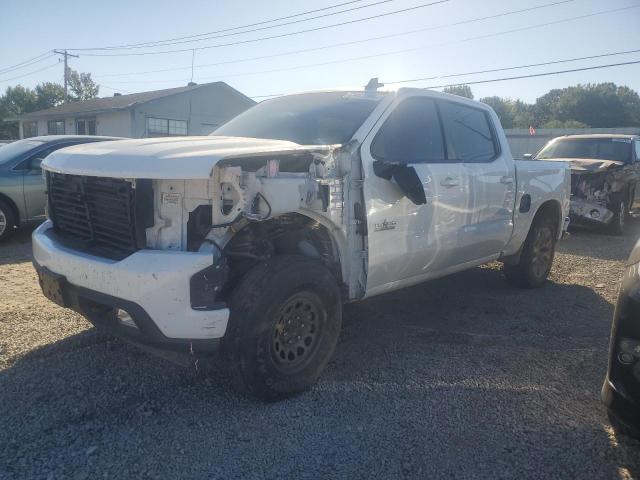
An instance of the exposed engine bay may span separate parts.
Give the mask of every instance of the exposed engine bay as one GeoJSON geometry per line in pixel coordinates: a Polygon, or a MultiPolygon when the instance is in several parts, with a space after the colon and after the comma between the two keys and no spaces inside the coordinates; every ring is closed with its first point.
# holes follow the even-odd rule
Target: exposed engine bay
{"type": "Polygon", "coordinates": [[[210,252],[221,271],[228,279],[223,292],[209,292],[200,302],[204,308],[222,299],[234,288],[236,281],[257,263],[274,255],[301,254],[320,259],[353,295],[364,291],[364,261],[359,257],[352,263],[339,261],[347,249],[364,250],[366,223],[360,189],[350,198],[344,187],[353,171],[360,176],[360,160],[354,145],[321,147],[311,150],[227,158],[215,165],[210,179],[176,180],[154,180],[155,219],[152,226],[146,229],[147,247],[153,249],[210,252]],[[355,219],[345,219],[345,204],[353,202],[350,217],[362,216],[355,219]],[[340,269],[353,266],[353,276],[340,269]],[[357,234],[349,236],[350,227],[357,234]]]}
{"type": "Polygon", "coordinates": [[[640,167],[638,163],[630,164],[621,164],[617,162],[600,162],[586,166],[572,162],[571,193],[571,216],[578,221],[582,219],[603,224],[608,224],[617,212],[621,200],[630,209],[636,182],[640,177],[640,167]]]}

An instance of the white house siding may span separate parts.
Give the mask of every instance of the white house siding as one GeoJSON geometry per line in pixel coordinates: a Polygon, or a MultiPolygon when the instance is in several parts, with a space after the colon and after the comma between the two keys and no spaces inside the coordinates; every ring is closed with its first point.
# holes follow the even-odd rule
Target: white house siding
{"type": "Polygon", "coordinates": [[[188,135],[206,135],[214,130],[218,126],[234,117],[254,104],[251,100],[247,99],[230,89],[216,86],[203,86],[190,91],[150,101],[135,108],[133,135],[136,139],[147,137],[147,118],[156,118],[188,121],[188,135]]]}
{"type": "Polygon", "coordinates": [[[96,119],[96,135],[142,138],[149,136],[147,129],[147,118],[154,118],[187,122],[187,135],[206,135],[219,126],[255,104],[252,100],[222,82],[191,87],[181,87],[156,92],[143,92],[139,94],[123,95],[121,99],[108,97],[65,105],[23,116],[20,120],[20,137],[24,137],[23,124],[28,121],[37,121],[37,135],[48,135],[48,122],[52,120],[65,120],[65,134],[76,134],[76,119],[96,119]],[[155,93],[159,96],[149,95],[155,93]]]}
{"type": "MultiPolygon", "coordinates": [[[[37,135],[48,135],[48,122],[54,120],[59,120],[64,119],[65,123],[65,134],[69,135],[77,134],[76,127],[76,120],[96,118],[96,135],[127,137],[132,137],[131,118],[131,111],[122,111],[84,115],[80,116],[52,117],[37,119],[37,135]]],[[[22,128],[23,122],[33,120],[24,120],[20,122],[20,136],[24,139],[22,128]]]]}
{"type": "Polygon", "coordinates": [[[124,137],[133,138],[132,126],[131,111],[127,110],[120,111],[98,114],[95,117],[97,121],[96,128],[96,134],[98,135],[124,137]]]}

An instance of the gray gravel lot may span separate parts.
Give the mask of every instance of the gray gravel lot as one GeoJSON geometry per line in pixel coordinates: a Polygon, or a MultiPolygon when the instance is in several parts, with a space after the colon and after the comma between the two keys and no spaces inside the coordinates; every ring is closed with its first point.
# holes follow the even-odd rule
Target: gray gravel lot
{"type": "Polygon", "coordinates": [[[638,233],[621,239],[581,231],[562,241],[549,284],[537,291],[521,291],[508,287],[495,264],[346,307],[342,338],[330,367],[313,391],[288,401],[265,405],[233,394],[219,365],[201,365],[199,370],[179,367],[96,332],[82,318],[43,299],[30,262],[29,231],[24,230],[0,248],[0,478],[343,478],[640,478],[640,443],[613,434],[598,396],[605,371],[610,321],[623,264],[638,233]]]}

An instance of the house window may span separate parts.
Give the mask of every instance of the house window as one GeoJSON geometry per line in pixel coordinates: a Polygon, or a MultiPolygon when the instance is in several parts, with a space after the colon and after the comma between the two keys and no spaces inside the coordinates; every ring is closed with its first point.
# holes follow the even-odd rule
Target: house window
{"type": "Polygon", "coordinates": [[[25,138],[34,137],[38,135],[37,130],[37,122],[35,121],[30,121],[28,122],[23,122],[23,138],[25,138]]]}
{"type": "Polygon", "coordinates": [[[96,135],[96,119],[80,119],[76,121],[76,135],[96,135]]]}
{"type": "Polygon", "coordinates": [[[183,136],[187,135],[187,121],[181,120],[175,120],[155,118],[147,118],[148,136],[183,136]]]}
{"type": "Polygon", "coordinates": [[[64,120],[51,120],[49,121],[48,122],[48,135],[61,135],[65,134],[65,124],[64,120]]]}

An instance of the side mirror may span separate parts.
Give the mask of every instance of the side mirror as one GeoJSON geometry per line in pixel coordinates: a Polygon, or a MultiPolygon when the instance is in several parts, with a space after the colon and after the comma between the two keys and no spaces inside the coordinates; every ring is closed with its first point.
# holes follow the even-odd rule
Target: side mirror
{"type": "Polygon", "coordinates": [[[34,171],[40,171],[41,169],[41,164],[43,160],[43,158],[39,158],[37,157],[30,160],[29,165],[29,170],[34,171]]]}
{"type": "Polygon", "coordinates": [[[526,160],[532,160],[533,158],[533,154],[527,153],[528,154],[523,154],[523,159],[526,160]]]}
{"type": "Polygon", "coordinates": [[[393,179],[407,198],[417,205],[426,204],[426,197],[422,183],[414,168],[414,167],[399,163],[390,163],[380,160],[373,161],[373,168],[375,175],[388,181],[393,179]]]}

